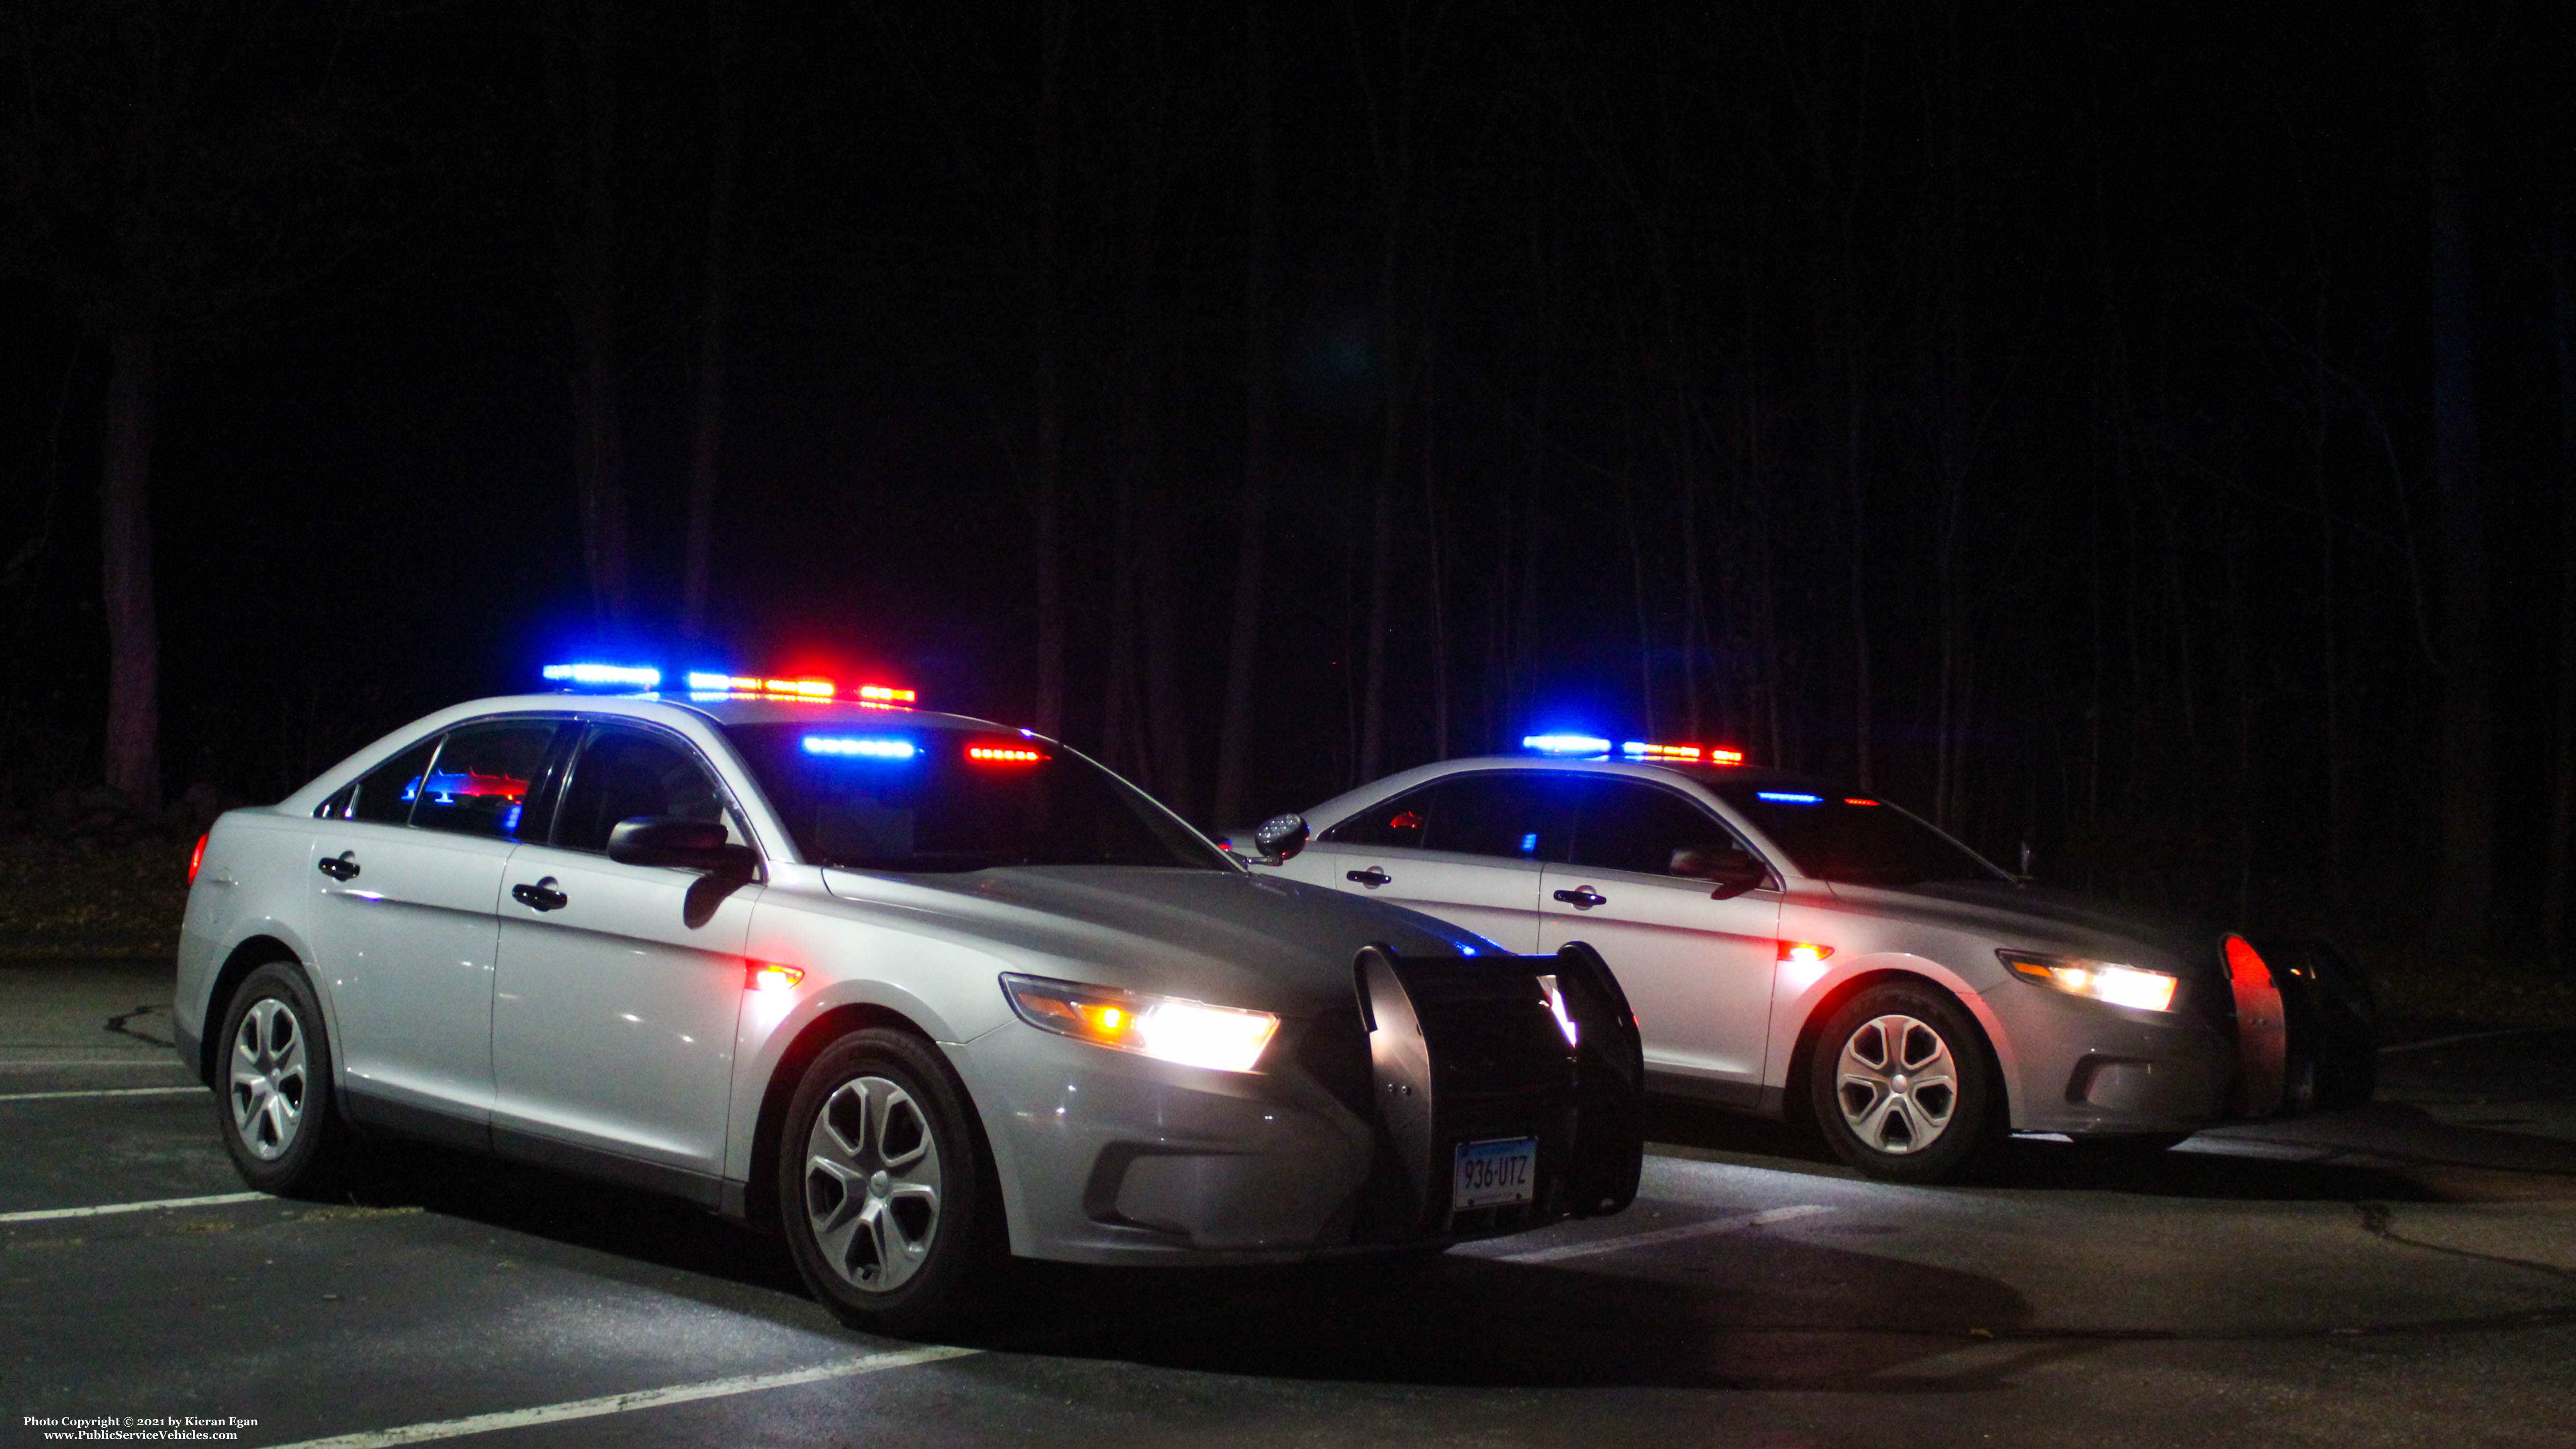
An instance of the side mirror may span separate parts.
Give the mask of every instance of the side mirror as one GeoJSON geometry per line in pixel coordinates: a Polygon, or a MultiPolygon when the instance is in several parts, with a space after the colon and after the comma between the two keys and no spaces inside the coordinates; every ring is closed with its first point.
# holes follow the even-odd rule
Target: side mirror
{"type": "Polygon", "coordinates": [[[1686,872],[1691,878],[1708,880],[1713,883],[1712,898],[1722,900],[1741,895],[1764,884],[1769,878],[1768,868],[1757,858],[1742,849],[1727,849],[1722,851],[1706,852],[1676,850],[1674,856],[1675,874],[1686,874],[1678,869],[1685,854],[1694,857],[1692,863],[1699,868],[1686,872]]]}
{"type": "Polygon", "coordinates": [[[1253,830],[1253,843],[1257,851],[1259,863],[1272,866],[1281,865],[1304,849],[1311,837],[1310,827],[1302,816],[1294,813],[1287,813],[1265,819],[1253,830]]]}
{"type": "Polygon", "coordinates": [[[619,822],[611,831],[606,850],[611,860],[626,864],[671,867],[712,873],[748,875],[757,863],[757,854],[748,847],[729,843],[723,823],[664,817],[636,817],[619,822]]]}

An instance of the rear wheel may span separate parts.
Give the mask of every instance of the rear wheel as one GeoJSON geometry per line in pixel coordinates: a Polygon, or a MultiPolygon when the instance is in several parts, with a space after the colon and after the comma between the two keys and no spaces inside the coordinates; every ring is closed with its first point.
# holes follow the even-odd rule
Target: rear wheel
{"type": "Polygon", "coordinates": [[[218,1067],[223,1094],[217,1109],[219,1130],[238,1170],[251,1187],[277,1195],[310,1197],[325,1194],[343,1181],[355,1147],[349,1129],[334,1111],[332,1059],[319,1005],[301,970],[293,962],[272,962],[252,972],[234,993],[224,1015],[218,1067]]]}
{"type": "Polygon", "coordinates": [[[899,1334],[928,1332],[971,1312],[1004,1252],[998,1199],[963,1089],[934,1047],[907,1032],[869,1028],[836,1041],[808,1066],[781,1128],[779,1194],[782,1225],[799,1271],[816,1297],[852,1328],[899,1334]]]}
{"type": "Polygon", "coordinates": [[[1922,1184],[1955,1181],[1970,1173],[2004,1132],[2004,1103],[1978,1026],[1952,996],[1927,983],[1891,982],[1866,989],[1846,1002],[1829,1019],[1815,1046],[1810,1082],[1814,1115],[1835,1153],[1869,1177],[1922,1184]]]}

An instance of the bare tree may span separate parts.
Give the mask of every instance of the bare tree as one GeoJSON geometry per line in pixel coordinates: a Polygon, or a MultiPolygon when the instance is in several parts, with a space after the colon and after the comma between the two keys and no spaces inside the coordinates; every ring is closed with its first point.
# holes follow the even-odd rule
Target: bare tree
{"type": "Polygon", "coordinates": [[[681,617],[682,636],[692,639],[704,637],[710,584],[714,506],[718,476],[725,393],[729,313],[734,285],[734,204],[743,131],[741,0],[709,0],[710,50],[715,116],[708,189],[704,271],[700,311],[700,345],[693,407],[681,617]]]}
{"type": "Polygon", "coordinates": [[[2440,862],[2436,886],[2435,930],[2443,939],[2480,944],[2487,938],[2493,841],[2492,718],[2486,655],[2487,580],[2484,512],[2477,466],[2477,419],[2472,383],[2471,249],[2462,165],[2466,89],[2455,8],[2448,0],[2425,0],[2423,11],[2429,97],[2430,278],[2433,456],[2438,555],[2442,566],[2441,630],[2440,862]]]}
{"type": "Polygon", "coordinates": [[[1275,370],[1276,271],[1273,240],[1272,63],[1267,0],[1246,0],[1246,171],[1248,192],[1244,316],[1245,342],[1245,412],[1244,475],[1239,500],[1232,604],[1212,823],[1221,830],[1238,823],[1244,804],[1252,731],[1252,701],[1261,622],[1265,527],[1278,416],[1275,370]]]}
{"type": "Polygon", "coordinates": [[[619,420],[618,220],[616,206],[616,52],[619,8],[614,0],[565,0],[553,31],[556,56],[548,71],[556,128],[556,173],[562,212],[559,234],[562,289],[571,324],[574,471],[584,573],[595,618],[622,620],[630,605],[627,506],[619,420]]]}

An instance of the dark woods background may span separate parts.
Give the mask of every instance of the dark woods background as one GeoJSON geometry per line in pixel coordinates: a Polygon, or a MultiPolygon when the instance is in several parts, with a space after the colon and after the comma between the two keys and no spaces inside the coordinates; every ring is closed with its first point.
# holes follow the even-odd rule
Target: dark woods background
{"type": "Polygon", "coordinates": [[[267,799],[426,707],[530,683],[545,658],[708,656],[916,684],[932,704],[1061,731],[1201,820],[1230,825],[1426,759],[1507,747],[1541,726],[1721,743],[1883,792],[2061,883],[2554,956],[2567,924],[2576,633],[2576,242],[2569,12],[2496,0],[2385,7],[1844,4],[1581,15],[1553,6],[1350,5],[305,4],[8,0],[0,419],[0,802],[30,821],[105,779],[148,809],[194,783],[267,799]]]}

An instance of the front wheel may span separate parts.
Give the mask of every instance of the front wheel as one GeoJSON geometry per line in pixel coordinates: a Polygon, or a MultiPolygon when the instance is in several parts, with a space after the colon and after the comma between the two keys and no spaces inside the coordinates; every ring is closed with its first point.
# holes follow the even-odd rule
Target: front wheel
{"type": "Polygon", "coordinates": [[[1002,1255],[1000,1209],[962,1086],[933,1046],[905,1032],[868,1028],[834,1042],[809,1065],[787,1112],[779,1145],[779,1207],[790,1251],[806,1284],[846,1325],[873,1332],[911,1334],[934,1330],[969,1312],[1002,1255]]]}
{"type": "Polygon", "coordinates": [[[1872,1178],[1905,1183],[1949,1183],[1970,1174],[2006,1130],[2004,1103],[1978,1025],[1950,995],[1927,983],[1890,982],[1866,989],[1845,1002],[1828,1021],[1815,1046],[1811,1071],[1812,1108],[1828,1142],[1843,1160],[1872,1178]]]}
{"type": "Polygon", "coordinates": [[[293,962],[272,962],[253,971],[234,993],[225,1012],[219,1068],[223,1095],[217,1109],[219,1132],[243,1179],[256,1190],[284,1196],[311,1197],[326,1194],[344,1179],[355,1147],[349,1129],[333,1111],[332,1060],[318,1002],[300,969],[293,962]]]}

